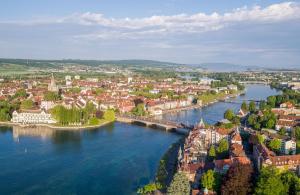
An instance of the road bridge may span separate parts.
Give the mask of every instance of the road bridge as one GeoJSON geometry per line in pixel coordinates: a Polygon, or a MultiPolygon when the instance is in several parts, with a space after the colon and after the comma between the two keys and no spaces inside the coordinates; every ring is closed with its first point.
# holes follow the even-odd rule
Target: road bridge
{"type": "Polygon", "coordinates": [[[132,123],[138,123],[143,124],[149,127],[156,127],[165,129],[167,131],[181,131],[184,129],[189,130],[193,129],[193,126],[189,126],[182,123],[178,123],[173,121],[164,120],[164,119],[161,120],[150,117],[137,116],[129,115],[117,115],[117,121],[121,122],[132,123]]]}

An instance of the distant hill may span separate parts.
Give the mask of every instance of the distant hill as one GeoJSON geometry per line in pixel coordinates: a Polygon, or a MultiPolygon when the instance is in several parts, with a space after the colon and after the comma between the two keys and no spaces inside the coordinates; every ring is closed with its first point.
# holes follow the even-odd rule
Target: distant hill
{"type": "Polygon", "coordinates": [[[239,72],[251,70],[262,70],[264,69],[259,67],[253,66],[245,66],[233,64],[227,63],[202,63],[204,64],[196,65],[196,66],[203,69],[203,70],[213,72],[239,72]]]}
{"type": "Polygon", "coordinates": [[[46,68],[54,68],[61,65],[69,65],[67,64],[75,65],[98,66],[107,65],[128,66],[141,66],[150,67],[148,66],[159,67],[180,66],[180,64],[150,60],[83,60],[75,59],[53,60],[47,60],[17,59],[8,59],[0,58],[0,66],[17,65],[19,65],[27,67],[46,68]]]}

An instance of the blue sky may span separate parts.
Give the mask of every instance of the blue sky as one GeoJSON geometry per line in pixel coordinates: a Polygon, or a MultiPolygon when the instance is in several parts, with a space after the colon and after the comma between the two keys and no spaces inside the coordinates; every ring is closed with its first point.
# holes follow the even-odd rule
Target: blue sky
{"type": "Polygon", "coordinates": [[[90,59],[148,59],[193,64],[209,62],[224,62],[245,65],[270,66],[278,66],[285,67],[300,66],[300,1],[242,0],[221,1],[217,0],[109,0],[9,0],[1,2],[0,11],[0,57],[20,58],[55,59],[71,58],[90,59]]]}

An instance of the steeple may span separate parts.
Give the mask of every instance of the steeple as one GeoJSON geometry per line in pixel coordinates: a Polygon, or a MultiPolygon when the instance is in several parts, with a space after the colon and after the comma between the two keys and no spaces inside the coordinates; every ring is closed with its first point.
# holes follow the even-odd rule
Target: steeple
{"type": "Polygon", "coordinates": [[[50,91],[57,92],[58,90],[58,88],[55,81],[53,73],[51,75],[51,80],[48,86],[48,91],[50,91]]]}
{"type": "Polygon", "coordinates": [[[205,126],[205,124],[202,117],[201,119],[197,126],[199,128],[204,128],[205,126]]]}

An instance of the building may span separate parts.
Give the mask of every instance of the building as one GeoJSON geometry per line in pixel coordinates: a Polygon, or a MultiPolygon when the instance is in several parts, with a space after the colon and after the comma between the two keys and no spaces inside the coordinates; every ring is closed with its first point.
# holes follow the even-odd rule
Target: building
{"type": "Polygon", "coordinates": [[[59,91],[57,90],[59,90],[57,85],[56,84],[53,74],[52,72],[51,80],[48,86],[48,91],[57,92],[59,91]]]}
{"type": "Polygon", "coordinates": [[[38,112],[27,112],[19,113],[16,111],[14,111],[12,115],[12,119],[10,120],[14,123],[29,124],[48,124],[55,123],[56,121],[52,119],[51,114],[45,113],[44,111],[38,112]]]}
{"type": "Polygon", "coordinates": [[[47,111],[47,110],[52,109],[55,105],[56,104],[52,101],[41,101],[41,103],[40,108],[47,111]]]}
{"type": "Polygon", "coordinates": [[[237,85],[236,85],[230,84],[232,85],[228,85],[227,88],[230,90],[237,91],[238,89],[237,85]]]}
{"type": "Polygon", "coordinates": [[[275,126],[276,130],[280,130],[280,128],[284,128],[288,131],[290,131],[295,127],[299,125],[300,125],[300,116],[290,115],[279,115],[278,119],[275,126]]]}
{"type": "Polygon", "coordinates": [[[264,144],[255,144],[253,148],[253,155],[255,164],[258,170],[259,170],[263,167],[270,166],[274,166],[280,169],[287,169],[298,173],[299,175],[300,165],[300,155],[288,155],[276,156],[276,154],[268,149],[264,144]]]}
{"type": "Polygon", "coordinates": [[[280,150],[282,154],[286,154],[287,155],[292,154],[296,154],[296,143],[295,141],[290,139],[291,140],[281,140],[281,146],[280,150]]]}

